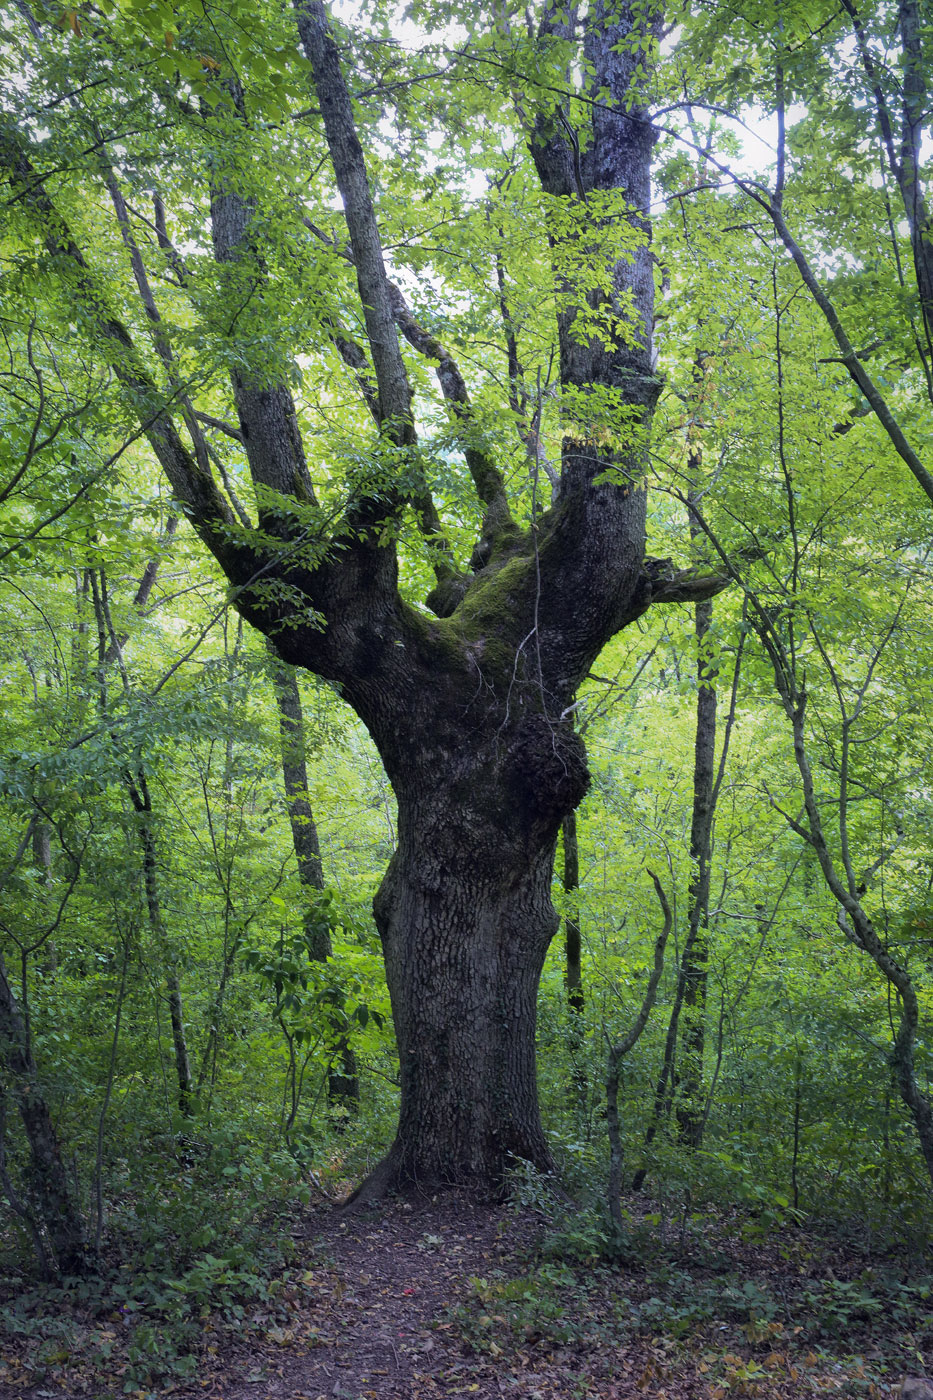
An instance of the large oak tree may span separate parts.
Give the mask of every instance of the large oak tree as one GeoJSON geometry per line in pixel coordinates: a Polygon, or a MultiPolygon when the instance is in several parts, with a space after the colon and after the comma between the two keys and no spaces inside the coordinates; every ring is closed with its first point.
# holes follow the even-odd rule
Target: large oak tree
{"type": "MultiPolygon", "coordinates": [[[[534,256],[546,271],[560,357],[552,386],[529,385],[509,297],[508,271],[496,253],[487,276],[501,313],[502,405],[523,447],[520,468],[474,404],[468,374],[410,304],[386,269],[379,210],[392,193],[368,173],[387,142],[384,108],[393,73],[366,87],[367,42],[336,29],[318,0],[297,0],[292,14],[243,5],[222,17],[202,6],[179,10],[163,41],[146,9],[67,11],[58,28],[21,5],[21,38],[30,55],[22,113],[4,115],[0,139],[14,217],[73,316],[76,332],[109,358],[123,411],[137,418],[182,510],[229,580],[236,608],[290,661],[335,685],[372,734],[398,799],[398,846],[375,900],[402,1068],[398,1138],[368,1189],[410,1181],[497,1182],[511,1159],[550,1165],[536,1100],[535,1009],[539,974],[557,923],[550,892],[557,833],[588,787],[586,756],[573,724],[575,693],[605,643],[658,601],[697,600],[723,583],[646,557],[644,469],[659,382],[652,356],[654,269],[648,216],[653,128],[648,109],[661,14],[645,0],[593,0],[584,17],[550,6],[509,41],[520,62],[494,59],[492,132],[512,127],[512,167],[538,174],[534,256]],[[303,355],[338,355],[372,420],[351,454],[308,441],[299,385],[303,355]],[[450,424],[446,458],[419,446],[409,355],[433,367],[450,424]],[[480,534],[467,561],[462,518],[438,508],[431,489],[459,461],[468,469],[480,534]],[[421,601],[399,559],[414,521],[435,577],[421,601]],[[307,189],[327,160],[340,195],[326,227],[307,189]],[[542,413],[562,413],[559,464],[542,448],[542,413]],[[305,83],[308,104],[297,127],[287,96],[305,83]],[[250,50],[237,27],[252,19],[262,41],[250,50]],[[249,471],[236,489],[236,454],[249,471]]],[[[432,79],[415,67],[397,88],[432,79]]]]}

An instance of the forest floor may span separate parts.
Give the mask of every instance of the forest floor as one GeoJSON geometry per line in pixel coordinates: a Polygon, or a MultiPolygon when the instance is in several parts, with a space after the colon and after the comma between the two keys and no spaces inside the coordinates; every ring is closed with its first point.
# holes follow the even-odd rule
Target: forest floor
{"type": "Polygon", "coordinates": [[[462,1195],[444,1193],[347,1213],[327,1206],[312,1212],[295,1228],[296,1257],[285,1281],[268,1301],[232,1315],[202,1310],[187,1377],[170,1373],[140,1386],[118,1321],[96,1325],[114,1344],[38,1350],[26,1338],[6,1340],[0,1366],[0,1400],[171,1396],[183,1400],[429,1400],[460,1395],[478,1400],[621,1400],[626,1397],[678,1400],[728,1400],[735,1396],[788,1400],[814,1395],[892,1397],[902,1374],[933,1370],[933,1307],[928,1289],[891,1260],[866,1267],[864,1252],[784,1228],[754,1240],[726,1218],[687,1232],[658,1252],[645,1243],[659,1228],[651,1215],[635,1222],[630,1252],[611,1268],[586,1255],[586,1236],[569,1213],[556,1227],[536,1209],[486,1206],[462,1195]]]}

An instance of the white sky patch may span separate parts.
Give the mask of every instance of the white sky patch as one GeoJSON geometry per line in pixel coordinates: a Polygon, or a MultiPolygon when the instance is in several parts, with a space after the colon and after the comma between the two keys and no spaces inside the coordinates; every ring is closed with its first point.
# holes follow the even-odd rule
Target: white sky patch
{"type": "MultiPolygon", "coordinates": [[[[403,47],[415,50],[427,46],[441,44],[453,47],[464,43],[469,35],[467,29],[453,21],[439,30],[425,30],[408,17],[399,8],[390,21],[392,39],[403,47]]],[[[350,27],[362,30],[366,22],[360,0],[335,0],[331,7],[337,18],[350,27]]]]}
{"type": "MultiPolygon", "coordinates": [[[[778,126],[776,115],[751,104],[735,114],[717,110],[713,119],[720,130],[732,133],[738,146],[738,153],[719,158],[714,138],[712,154],[722,164],[722,171],[709,161],[703,178],[728,190],[733,177],[773,187],[777,164],[778,126]]],[[[430,48],[457,50],[468,41],[468,28],[454,21],[436,30],[424,30],[398,6],[390,21],[391,43],[413,53],[430,48]]],[[[699,174],[703,161],[692,140],[684,108],[670,108],[657,118],[659,125],[684,143],[683,147],[697,162],[699,174]]],[[[426,172],[430,172],[440,164],[441,153],[457,139],[457,134],[438,126],[427,130],[423,137],[422,156],[426,172]]],[[[861,66],[854,36],[848,35],[835,42],[833,59],[837,80],[843,80],[848,70],[861,79],[861,66]]],[[[486,169],[477,168],[458,177],[458,187],[468,201],[480,204],[488,197],[489,181],[486,169]]],[[[368,23],[363,0],[334,0],[334,12],[345,24],[364,33],[368,23]]],[[[806,104],[798,102],[788,105],[784,121],[788,132],[808,115],[806,104]]],[[[388,150],[396,146],[399,136],[388,116],[380,124],[380,135],[388,150]]],[[[683,35],[678,26],[665,39],[661,52],[670,57],[683,35]]],[[[701,133],[713,114],[699,102],[693,108],[701,133]]],[[[855,103],[867,107],[866,117],[875,118],[871,99],[859,91],[854,94],[855,103]]],[[[923,158],[933,158],[933,133],[925,134],[923,158]]],[[[880,185],[885,181],[880,168],[872,182],[880,185]]],[[[793,171],[793,160],[789,154],[788,175],[793,171]]],[[[658,209],[667,201],[652,200],[658,209]]],[[[897,231],[907,237],[905,225],[897,231]]],[[[337,198],[332,207],[343,207],[337,198]]],[[[870,119],[866,126],[866,134],[873,123],[870,119]]]]}

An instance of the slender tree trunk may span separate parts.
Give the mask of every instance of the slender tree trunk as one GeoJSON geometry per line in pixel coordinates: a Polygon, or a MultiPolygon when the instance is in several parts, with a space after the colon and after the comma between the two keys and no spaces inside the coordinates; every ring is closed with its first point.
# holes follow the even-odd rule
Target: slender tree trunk
{"type": "MultiPolygon", "coordinates": [[[[679,1021],[685,986],[683,971],[683,958],[687,952],[686,943],[669,1020],[661,1066],[652,1104],[652,1112],[645,1132],[644,1143],[645,1153],[651,1147],[663,1117],[669,1113],[672,1097],[676,1087],[676,1058],[679,1021]]],[[[648,1168],[644,1164],[635,1171],[632,1180],[632,1191],[641,1191],[648,1173],[648,1168]]]]}
{"type": "Polygon", "coordinates": [[[58,1268],[62,1273],[76,1275],[85,1274],[91,1265],[84,1222],[63,1162],[56,1132],[46,1100],[40,1089],[29,1033],[0,957],[0,1064],[22,1120],[30,1151],[30,1183],[37,1210],[58,1268]]]}
{"type": "Polygon", "coordinates": [[[606,1102],[607,1129],[610,1151],[608,1182],[608,1199],[611,1221],[616,1231],[621,1232],[623,1225],[621,1198],[624,1164],[624,1156],[618,1100],[622,1069],[626,1057],[640,1038],[646,1026],[655,1002],[658,987],[663,970],[666,945],[672,926],[672,913],[658,876],[651,874],[664,918],[662,930],[656,941],[653,963],[640,1010],[627,1034],[621,1041],[610,1045],[607,1059],[606,1102]]]}
{"type": "MultiPolygon", "coordinates": [[[[48,888],[52,883],[52,856],[51,833],[48,823],[37,819],[33,831],[33,862],[37,872],[40,872],[44,883],[48,888]]],[[[47,973],[53,975],[57,971],[58,961],[57,945],[53,938],[49,938],[44,947],[44,966],[47,973]]]]}
{"type": "Polygon", "coordinates": [[[143,774],[139,773],[133,778],[128,776],[126,783],[131,802],[139,818],[139,833],[146,904],[149,922],[158,950],[166,965],[165,981],[172,1033],[174,1059],[178,1089],[178,1108],[185,1117],[192,1117],[194,1086],[187,1045],[180,983],[163,918],[159,888],[155,835],[151,824],[152,810],[148,785],[143,774]]]}
{"type": "MultiPolygon", "coordinates": [[[[571,1107],[581,1111],[586,1107],[587,1077],[581,1061],[584,1045],[584,1029],[582,1015],[584,1008],[584,994],[581,957],[581,930],[577,908],[575,903],[565,915],[565,977],[569,1009],[568,1050],[571,1061],[569,1092],[571,1107]]],[[[576,813],[572,810],[564,818],[562,825],[563,863],[563,886],[565,894],[572,895],[579,889],[579,856],[576,813]]]]}
{"type": "Polygon", "coordinates": [[[926,1169],[933,1184],[933,1104],[917,1078],[915,1059],[915,1044],[920,1023],[920,1004],[915,984],[907,966],[891,953],[864,906],[848,847],[848,759],[852,724],[860,711],[844,716],[838,818],[844,838],[838,859],[830,850],[806,744],[805,717],[808,697],[803,686],[799,685],[790,658],[763,607],[757,605],[754,624],[773,667],[776,688],[792,728],[795,758],[802,784],[806,825],[783,813],[788,825],[813,848],[826,886],[838,905],[837,921],[845,937],[870,958],[896,996],[899,1013],[891,1050],[891,1066],[900,1097],[912,1117],[926,1169]]]}
{"type": "MultiPolygon", "coordinates": [[[[193,1113],[192,1099],[194,1088],[185,1033],[180,983],[163,921],[159,891],[157,857],[150,793],[142,769],[134,774],[128,770],[124,775],[124,786],[139,820],[138,827],[145,895],[149,924],[166,967],[166,986],[172,1031],[180,1110],[187,1117],[193,1113]]],[[[114,628],[109,603],[107,581],[103,571],[89,569],[88,574],[98,633],[98,653],[96,670],[101,718],[106,720],[108,712],[107,670],[112,660],[116,659],[125,692],[130,687],[122,655],[123,641],[114,628]]],[[[147,596],[156,577],[155,567],[148,570],[137,594],[138,598],[147,596]]]]}
{"type": "MultiPolygon", "coordinates": [[[[565,937],[566,983],[569,1009],[576,1014],[584,1011],[584,995],[581,958],[581,931],[578,914],[575,910],[565,916],[565,937]]],[[[562,827],[564,859],[563,886],[565,893],[572,894],[579,889],[579,856],[576,815],[573,810],[565,816],[562,827]]]]}
{"type": "Polygon", "coordinates": [[[802,1057],[799,1048],[795,1054],[794,1069],[794,1101],[791,1176],[792,1203],[795,1210],[799,1209],[799,1176],[798,1178],[801,1138],[802,1092],[802,1057]]]}
{"type": "MultiPolygon", "coordinates": [[[[273,661],[272,674],[279,715],[283,780],[288,814],[304,903],[304,917],[311,957],[324,963],[333,955],[330,931],[317,915],[312,895],[325,889],[319,839],[310,801],[305,753],[305,736],[299,684],[294,668],[281,661],[270,646],[269,651],[273,661]]],[[[332,1064],[328,1079],[328,1096],[332,1104],[354,1111],[359,1105],[359,1079],[356,1057],[347,1035],[339,1032],[331,1048],[332,1064]]]]}
{"type": "Polygon", "coordinates": [[[190,1067],[184,1023],[183,1007],[180,983],[174,963],[170,963],[166,976],[166,985],[172,1031],[174,1058],[178,1088],[178,1108],[185,1117],[193,1116],[193,1101],[194,1085],[190,1067]]]}
{"type": "Polygon", "coordinates": [[[688,930],[682,962],[683,993],[681,1029],[680,1082],[677,1116],[680,1140],[689,1147],[699,1148],[705,1116],[703,1098],[703,1066],[705,1042],[709,948],[708,917],[713,820],[717,698],[714,684],[715,674],[703,652],[712,621],[713,601],[704,601],[695,606],[695,632],[698,651],[697,669],[698,681],[694,759],[694,788],[690,848],[691,875],[688,893],[688,930]]]}

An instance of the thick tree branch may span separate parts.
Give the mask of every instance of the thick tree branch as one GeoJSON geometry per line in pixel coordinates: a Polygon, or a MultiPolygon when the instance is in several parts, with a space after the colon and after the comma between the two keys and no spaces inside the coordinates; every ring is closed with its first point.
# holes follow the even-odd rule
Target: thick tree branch
{"type": "MultiPolygon", "coordinates": [[[[282,497],[315,504],[315,495],[307,465],[293,397],[285,383],[273,384],[235,368],[230,373],[241,433],[253,481],[261,495],[264,488],[282,497]]],[[[211,188],[211,226],[216,262],[241,272],[252,262],[259,282],[265,281],[265,270],[251,242],[250,227],[253,210],[229,179],[211,188]]],[[[281,508],[260,501],[260,525],[276,534],[289,534],[291,524],[281,518],[281,508]]],[[[242,93],[235,81],[227,84],[229,99],[224,106],[246,124],[242,93]]]]}
{"type": "Polygon", "coordinates": [[[213,428],[243,445],[243,432],[227,421],[197,410],[195,417],[207,427],[213,428]]]}
{"type": "MultiPolygon", "coordinates": [[[[424,330],[414,318],[403,294],[395,283],[386,278],[390,308],[396,322],[411,345],[427,357],[437,361],[436,372],[445,398],[461,421],[468,422],[471,405],[465,382],[455,361],[437,340],[424,330]]],[[[466,586],[465,578],[459,573],[427,483],[423,483],[422,489],[409,496],[422,534],[437,550],[433,565],[440,589],[432,595],[428,604],[446,616],[459,600],[466,586]],[[448,587],[453,582],[454,592],[448,587]]],[[[487,455],[467,444],[464,454],[479,498],[487,507],[486,530],[490,532],[512,522],[502,474],[487,455]]],[[[331,337],[344,362],[353,372],[362,396],[377,424],[381,422],[378,389],[374,384],[370,362],[360,344],[335,324],[331,328],[331,337]]],[[[335,242],[311,221],[305,218],[302,223],[330,248],[336,248],[335,242]]],[[[347,247],[336,249],[351,265],[355,265],[353,250],[347,247]]]]}
{"type": "Polygon", "coordinates": [[[713,598],[730,586],[733,581],[732,575],[725,573],[710,573],[693,567],[675,572],[670,561],[649,559],[646,563],[646,571],[651,581],[651,603],[699,603],[713,598]]]}
{"type": "Polygon", "coordinates": [[[294,0],[299,37],[312,67],[330,153],[346,216],[363,311],[378,386],[380,418],[394,441],[401,445],[414,441],[410,390],[396,334],[381,243],[362,149],[356,131],[351,102],[341,68],[338,54],[321,0],[294,0]]]}

